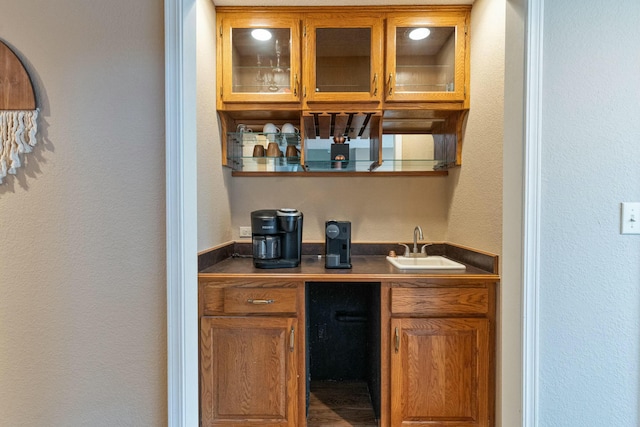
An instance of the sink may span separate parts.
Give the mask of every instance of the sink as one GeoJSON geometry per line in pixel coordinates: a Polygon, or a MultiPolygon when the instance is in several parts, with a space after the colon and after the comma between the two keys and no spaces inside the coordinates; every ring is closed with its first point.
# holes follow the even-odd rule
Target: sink
{"type": "Polygon", "coordinates": [[[462,264],[444,257],[440,256],[414,257],[403,257],[405,256],[391,257],[387,256],[387,260],[398,269],[410,269],[439,270],[466,270],[466,266],[462,264]]]}

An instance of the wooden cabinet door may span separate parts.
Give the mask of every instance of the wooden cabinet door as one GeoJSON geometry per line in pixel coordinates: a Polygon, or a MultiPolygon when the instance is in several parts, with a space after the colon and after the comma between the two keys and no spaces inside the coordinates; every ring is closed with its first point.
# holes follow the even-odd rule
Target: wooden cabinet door
{"type": "Polygon", "coordinates": [[[295,14],[273,14],[229,13],[219,15],[218,25],[220,26],[218,64],[219,95],[223,102],[258,102],[291,103],[300,101],[301,68],[300,63],[300,31],[301,19],[295,14]],[[256,39],[256,29],[266,35],[263,40],[256,39]]]}
{"type": "Polygon", "coordinates": [[[298,403],[298,356],[300,352],[296,344],[297,319],[277,317],[221,317],[205,316],[201,318],[200,357],[200,401],[202,426],[246,426],[293,427],[297,425],[298,403]]]}
{"type": "Polygon", "coordinates": [[[305,40],[303,90],[303,97],[305,102],[357,102],[370,101],[379,102],[382,98],[383,26],[381,17],[360,14],[335,12],[328,14],[319,14],[305,19],[305,40]]]}
{"type": "Polygon", "coordinates": [[[489,427],[489,362],[490,348],[488,319],[475,318],[438,318],[418,319],[400,318],[391,320],[391,426],[468,427],[489,427]]]}
{"type": "Polygon", "coordinates": [[[460,12],[432,12],[422,16],[414,14],[390,14],[387,20],[385,94],[385,101],[465,101],[467,93],[469,67],[467,11],[460,12]],[[425,38],[414,40],[412,34],[419,29],[428,34],[425,38]]]}

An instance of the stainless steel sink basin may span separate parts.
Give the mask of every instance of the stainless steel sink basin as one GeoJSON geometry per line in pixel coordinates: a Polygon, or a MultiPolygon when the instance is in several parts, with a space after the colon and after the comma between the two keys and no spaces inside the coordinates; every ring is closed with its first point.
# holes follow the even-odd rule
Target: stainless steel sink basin
{"type": "Polygon", "coordinates": [[[387,256],[387,260],[398,269],[409,269],[438,270],[466,270],[466,266],[462,264],[444,257],[440,256],[414,257],[404,257],[406,256],[391,257],[387,256]]]}

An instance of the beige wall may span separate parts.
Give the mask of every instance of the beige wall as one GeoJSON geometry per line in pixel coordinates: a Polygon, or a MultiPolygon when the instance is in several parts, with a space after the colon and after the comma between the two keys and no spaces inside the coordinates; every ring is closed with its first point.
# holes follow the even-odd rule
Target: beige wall
{"type": "Polygon", "coordinates": [[[221,165],[221,149],[219,124],[215,107],[216,91],[216,52],[215,9],[211,0],[197,0],[197,90],[198,186],[197,198],[198,202],[198,250],[202,251],[232,240],[231,215],[228,185],[230,178],[230,171],[221,165]]]}
{"type": "Polygon", "coordinates": [[[478,0],[473,4],[471,20],[471,104],[467,122],[462,154],[463,167],[451,171],[448,181],[448,229],[447,240],[472,247],[500,254],[502,235],[502,162],[504,91],[505,0],[478,0]]]}
{"type": "Polygon", "coordinates": [[[8,426],[157,426],[166,424],[166,306],[164,219],[164,103],[163,12],[161,2],[150,0],[128,1],[36,0],[1,2],[0,37],[16,49],[33,78],[41,112],[38,145],[16,177],[9,177],[0,190],[0,424],[8,426]]]}
{"type": "Polygon", "coordinates": [[[303,240],[308,241],[324,241],[324,224],[327,219],[348,220],[352,222],[352,239],[359,242],[411,240],[415,225],[422,225],[427,239],[439,241],[445,238],[446,226],[446,204],[441,202],[445,197],[446,177],[424,178],[310,178],[233,178],[231,183],[232,199],[233,232],[237,235],[237,226],[250,224],[250,211],[262,208],[295,207],[305,213],[303,240]]]}

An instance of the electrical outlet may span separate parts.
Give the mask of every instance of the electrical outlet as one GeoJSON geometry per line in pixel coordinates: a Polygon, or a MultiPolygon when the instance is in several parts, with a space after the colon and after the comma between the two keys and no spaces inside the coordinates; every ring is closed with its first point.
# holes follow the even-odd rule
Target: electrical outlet
{"type": "Polygon", "coordinates": [[[640,234],[640,202],[627,202],[625,203],[621,203],[621,234],[640,234]]]}
{"type": "Polygon", "coordinates": [[[240,226],[239,231],[239,236],[242,237],[251,237],[251,227],[247,226],[240,226]]]}

